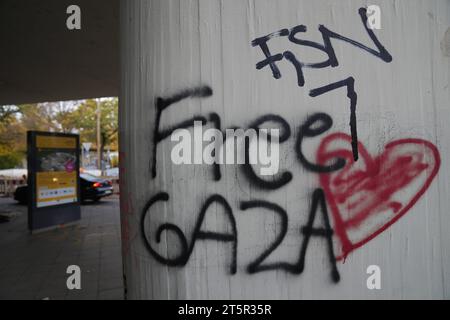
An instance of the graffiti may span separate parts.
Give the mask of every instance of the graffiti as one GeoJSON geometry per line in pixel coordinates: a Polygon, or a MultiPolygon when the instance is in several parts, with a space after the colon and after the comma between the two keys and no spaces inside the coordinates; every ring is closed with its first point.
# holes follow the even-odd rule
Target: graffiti
{"type": "MultiPolygon", "coordinates": [[[[254,185],[262,189],[271,190],[275,190],[280,188],[288,184],[292,180],[293,176],[291,172],[287,171],[283,172],[282,174],[275,177],[270,181],[262,179],[255,173],[251,164],[249,160],[249,145],[247,142],[245,145],[245,161],[242,170],[247,179],[254,185]]],[[[291,130],[290,126],[287,121],[278,115],[273,114],[269,114],[261,117],[255,120],[249,127],[256,130],[260,128],[263,124],[271,122],[274,124],[278,124],[278,127],[281,133],[278,141],[280,144],[286,142],[290,138],[291,134],[291,130]]],[[[269,136],[270,140],[272,138],[269,136]]]]}
{"type": "Polygon", "coordinates": [[[334,282],[339,282],[340,276],[336,264],[332,240],[333,232],[329,222],[325,197],[322,189],[316,189],[312,196],[312,203],[307,224],[300,229],[304,237],[301,246],[300,254],[297,264],[292,264],[284,262],[279,262],[270,264],[262,265],[262,262],[274,251],[281,245],[288,229],[288,216],[285,210],[276,204],[261,200],[255,201],[241,202],[241,209],[243,211],[256,208],[264,208],[277,213],[281,220],[281,231],[273,243],[253,262],[248,266],[247,271],[251,274],[265,271],[276,270],[283,270],[293,274],[300,274],[304,271],[305,260],[310,238],[313,236],[320,237],[324,237],[327,243],[329,260],[331,265],[331,277],[334,282]],[[313,228],[316,217],[317,211],[320,204],[322,212],[324,224],[324,228],[313,228]]]}
{"type": "Polygon", "coordinates": [[[316,97],[342,87],[347,87],[347,96],[350,101],[350,128],[352,140],[351,141],[353,156],[355,161],[357,161],[359,157],[358,146],[357,123],[356,112],[357,98],[357,94],[354,89],[354,83],[355,81],[353,77],[348,77],[350,78],[319,88],[310,91],[310,97],[316,97]]]}
{"type": "Polygon", "coordinates": [[[160,124],[163,111],[172,105],[188,98],[203,97],[210,97],[213,93],[211,88],[207,86],[203,86],[183,91],[169,98],[157,98],[155,103],[156,109],[156,121],[153,134],[153,156],[150,165],[152,176],[152,178],[155,178],[157,174],[157,147],[159,143],[171,135],[175,130],[188,128],[193,126],[194,122],[198,121],[204,124],[208,121],[206,118],[199,116],[195,116],[191,119],[178,124],[168,129],[160,131],[160,124]]]}
{"type": "MultiPolygon", "coordinates": [[[[246,128],[241,128],[234,126],[224,129],[222,129],[220,116],[214,112],[209,115],[209,120],[202,115],[197,115],[169,128],[164,130],[160,130],[160,125],[162,112],[170,106],[183,100],[189,98],[205,98],[212,95],[212,89],[208,86],[203,86],[189,90],[185,90],[169,98],[156,98],[156,105],[157,112],[156,117],[156,125],[153,136],[153,149],[151,162],[150,166],[153,179],[157,176],[157,145],[177,130],[192,127],[198,122],[205,126],[210,122],[215,130],[220,130],[223,141],[218,142],[219,145],[224,145],[229,135],[226,134],[227,130],[255,130],[258,138],[262,126],[266,123],[270,122],[277,125],[281,133],[278,139],[280,144],[287,141],[291,135],[291,128],[285,119],[278,115],[272,114],[263,115],[255,120],[246,128]]],[[[292,173],[288,172],[283,172],[280,177],[270,181],[262,180],[254,171],[249,156],[249,151],[250,145],[247,138],[243,146],[245,151],[243,169],[244,174],[258,186],[263,189],[275,190],[283,186],[292,181],[292,173]]],[[[216,162],[212,164],[215,181],[221,181],[221,174],[220,163],[216,162]]],[[[272,141],[271,133],[267,133],[267,140],[272,141]]]]}
{"type": "Polygon", "coordinates": [[[193,135],[188,129],[180,129],[173,132],[170,140],[177,143],[172,147],[171,156],[172,163],[176,165],[195,164],[224,164],[228,165],[249,163],[255,165],[259,164],[263,166],[259,170],[260,174],[264,176],[272,176],[278,173],[279,165],[279,129],[257,129],[250,128],[246,130],[240,129],[226,129],[226,138],[220,130],[213,128],[209,128],[204,130],[202,122],[194,121],[193,135]],[[247,139],[246,144],[251,148],[251,154],[246,159],[245,152],[235,152],[235,149],[247,139]]]}
{"type": "MultiPolygon", "coordinates": [[[[151,255],[162,264],[174,267],[181,267],[187,264],[198,240],[211,240],[219,242],[232,242],[231,253],[230,274],[237,274],[237,257],[238,235],[236,221],[231,207],[225,198],[219,195],[211,195],[203,205],[197,219],[190,244],[181,229],[174,224],[166,223],[159,226],[155,233],[154,237],[157,244],[161,242],[163,232],[171,232],[178,238],[181,249],[179,254],[173,258],[164,257],[153,248],[145,225],[151,217],[150,210],[155,203],[169,201],[170,196],[165,192],[161,192],[150,199],[143,209],[141,219],[141,235],[145,246],[151,255]],[[213,203],[220,204],[225,210],[232,232],[228,234],[202,230],[203,223],[208,210],[213,203]]],[[[310,239],[312,236],[325,238],[327,244],[329,259],[331,266],[331,277],[334,282],[339,282],[340,278],[333,249],[332,237],[333,233],[328,217],[325,196],[322,189],[317,189],[312,196],[312,204],[307,224],[299,230],[304,237],[299,252],[299,258],[296,264],[282,262],[263,264],[264,260],[281,245],[288,229],[288,216],[285,210],[276,204],[261,200],[247,201],[241,202],[240,209],[244,211],[255,209],[266,209],[276,213],[281,219],[281,230],[272,244],[252,262],[247,267],[248,274],[253,274],[273,270],[282,270],[294,274],[301,274],[304,269],[305,259],[310,239]],[[324,223],[324,228],[314,228],[313,225],[316,219],[316,214],[320,204],[324,223]]]]}
{"type": "MultiPolygon", "coordinates": [[[[143,208],[141,216],[141,236],[148,251],[159,263],[174,267],[181,267],[187,264],[198,240],[212,240],[220,242],[232,242],[232,261],[230,265],[230,273],[235,275],[237,268],[237,251],[238,239],[236,221],[232,210],[226,199],[219,195],[212,195],[204,204],[197,219],[196,226],[189,242],[182,230],[174,224],[166,223],[159,226],[153,237],[157,244],[161,242],[162,234],[166,232],[171,232],[177,237],[180,248],[178,255],[171,258],[163,256],[154,249],[151,243],[152,237],[145,226],[151,215],[151,209],[156,202],[168,202],[170,197],[168,193],[162,192],[151,198],[143,208]],[[233,233],[225,234],[201,230],[208,209],[214,203],[219,203],[224,207],[233,233]]],[[[263,264],[264,260],[282,243],[287,231],[288,223],[288,216],[284,209],[273,203],[261,200],[257,201],[242,202],[240,206],[241,211],[246,211],[252,209],[264,209],[273,211],[281,218],[282,229],[277,238],[261,255],[248,265],[247,272],[251,274],[273,270],[282,270],[294,274],[299,274],[303,272],[305,259],[309,241],[312,236],[323,237],[327,240],[329,258],[332,268],[331,277],[333,281],[338,282],[340,277],[337,270],[336,261],[332,245],[332,239],[333,231],[330,225],[323,190],[318,189],[313,193],[311,210],[308,220],[308,224],[299,230],[304,239],[300,249],[298,262],[294,264],[284,262],[269,264],[263,264]],[[315,218],[319,203],[324,216],[325,226],[321,229],[312,228],[315,218]]],[[[267,190],[277,190],[288,184],[293,178],[292,172],[286,171],[272,177],[270,181],[260,178],[254,171],[249,159],[249,144],[247,140],[244,144],[245,160],[241,167],[244,175],[254,186],[267,190]]],[[[332,118],[326,114],[315,114],[309,118],[300,127],[298,139],[296,144],[299,148],[299,154],[302,155],[301,146],[305,138],[317,136],[326,132],[332,127],[332,118]],[[325,122],[322,127],[313,129],[319,121],[325,122]]],[[[278,143],[282,144],[291,138],[291,128],[287,121],[279,115],[273,114],[266,114],[252,121],[246,129],[253,129],[259,134],[259,129],[270,123],[279,129],[278,143]]],[[[155,146],[178,128],[192,127],[196,119],[204,119],[203,126],[211,122],[216,129],[221,129],[221,119],[219,115],[211,114],[208,122],[203,115],[198,115],[181,123],[163,131],[158,131],[155,141],[155,146]]],[[[201,88],[210,88],[206,86],[191,90],[187,90],[166,99],[157,98],[157,101],[169,101],[164,108],[183,99],[195,97],[206,98],[206,95],[190,94],[194,92],[202,92],[201,88]]],[[[306,169],[315,172],[325,172],[317,166],[311,165],[306,161],[300,161],[306,169]]],[[[221,177],[220,165],[214,164],[214,180],[219,181],[221,177]]],[[[335,159],[338,166],[331,169],[336,170],[343,167],[346,162],[342,159],[335,159]]],[[[156,157],[154,153],[152,170],[156,170],[156,157]]],[[[227,135],[222,135],[225,144],[227,135]]],[[[232,125],[232,129],[240,129],[232,125]]],[[[269,132],[268,139],[272,140],[269,132]]]]}
{"type": "MultiPolygon", "coordinates": [[[[320,25],[318,29],[322,36],[323,40],[323,44],[311,41],[299,39],[296,35],[307,31],[307,27],[302,24],[291,29],[283,29],[263,37],[258,38],[252,41],[252,46],[260,48],[266,58],[256,64],[256,68],[259,70],[269,66],[275,79],[280,79],[282,76],[276,63],[285,59],[293,65],[296,70],[299,88],[305,86],[305,80],[303,72],[303,68],[319,69],[339,66],[339,62],[336,56],[334,48],[331,39],[341,40],[354,46],[379,58],[384,62],[389,63],[393,60],[391,55],[380,42],[372,30],[368,26],[367,9],[361,8],[359,12],[363,26],[372,41],[376,46],[377,50],[368,47],[356,41],[331,31],[323,25],[320,25]],[[272,55],[267,44],[272,38],[287,37],[290,42],[302,46],[310,47],[318,50],[326,54],[328,59],[324,61],[315,63],[306,63],[298,60],[296,56],[290,51],[272,55]]],[[[342,87],[347,87],[347,96],[350,101],[350,130],[352,139],[353,155],[355,161],[358,160],[358,146],[356,110],[357,104],[357,94],[354,88],[355,79],[352,76],[344,80],[318,88],[311,90],[310,97],[316,97],[342,87]]]]}
{"type": "Polygon", "coordinates": [[[160,226],[157,231],[155,236],[157,244],[161,242],[161,236],[164,231],[172,231],[177,236],[180,241],[181,248],[181,252],[176,258],[165,258],[153,249],[146,235],[145,222],[150,208],[156,203],[161,201],[165,202],[169,201],[169,194],[162,192],[150,199],[143,209],[141,220],[141,234],[144,240],[145,246],[155,259],[161,263],[170,266],[182,266],[186,265],[194,249],[197,240],[212,240],[224,242],[232,242],[232,260],[230,270],[231,275],[236,273],[237,237],[237,233],[236,222],[231,208],[227,201],[220,195],[214,195],[208,198],[202,208],[197,220],[190,245],[181,229],[176,225],[167,223],[160,226]],[[231,225],[232,233],[225,234],[201,230],[208,208],[214,203],[222,205],[231,225]]]}
{"type": "Polygon", "coordinates": [[[296,37],[297,33],[303,33],[307,31],[307,27],[302,24],[291,29],[284,29],[256,39],[251,42],[252,46],[260,48],[266,58],[256,64],[256,68],[259,70],[269,66],[275,79],[280,79],[282,75],[276,63],[285,59],[293,64],[296,70],[298,80],[298,84],[301,88],[305,85],[305,81],[303,73],[303,68],[320,69],[330,67],[335,67],[339,66],[339,62],[336,56],[334,48],[331,39],[341,40],[354,46],[379,58],[383,61],[389,63],[393,60],[391,55],[384,47],[377,38],[373,31],[367,27],[367,9],[361,8],[359,12],[364,28],[377,49],[377,50],[368,47],[356,41],[338,34],[330,30],[321,24],[318,29],[322,36],[323,40],[323,44],[307,40],[303,40],[296,37]],[[306,63],[298,60],[292,51],[287,51],[273,55],[270,51],[268,46],[268,42],[273,39],[279,37],[287,37],[290,42],[302,46],[310,47],[318,50],[327,55],[328,59],[324,61],[313,63],[306,63]]]}
{"type": "MultiPolygon", "coordinates": [[[[213,240],[221,242],[232,242],[233,246],[230,273],[235,275],[237,267],[237,250],[238,240],[236,223],[232,209],[225,199],[219,195],[211,196],[204,204],[197,220],[190,244],[183,232],[179,227],[173,224],[162,224],[156,231],[153,240],[160,244],[163,232],[171,232],[179,239],[180,251],[177,257],[173,258],[164,257],[151,246],[151,236],[145,226],[147,221],[151,216],[150,212],[153,205],[158,202],[169,202],[169,194],[164,192],[158,194],[150,199],[142,210],[141,221],[141,235],[147,249],[154,258],[162,264],[174,267],[181,267],[187,264],[195,246],[196,240],[213,240]],[[223,234],[212,232],[202,231],[202,226],[207,210],[213,202],[219,203],[224,207],[233,231],[231,234],[223,234]]],[[[317,189],[312,196],[312,204],[307,225],[300,229],[304,239],[300,249],[298,262],[294,264],[283,262],[268,264],[263,264],[264,260],[282,243],[287,231],[289,221],[286,211],[276,204],[261,200],[257,201],[242,202],[240,206],[241,211],[246,211],[252,209],[264,209],[273,211],[280,217],[282,229],[277,238],[261,255],[248,265],[247,270],[249,274],[273,270],[282,270],[294,274],[302,274],[309,241],[312,236],[324,237],[328,247],[327,251],[332,268],[331,277],[334,282],[338,282],[340,278],[337,268],[332,242],[333,231],[329,222],[323,189],[317,189]],[[324,223],[324,227],[320,229],[312,228],[319,205],[322,211],[324,223]]],[[[333,122],[330,116],[324,113],[318,113],[307,118],[299,128],[299,133],[296,144],[300,162],[308,170],[315,172],[332,172],[344,167],[346,161],[342,158],[335,158],[335,165],[327,166],[317,165],[309,163],[304,156],[301,149],[303,141],[307,138],[316,137],[328,131],[332,126],[333,122]]],[[[247,161],[249,145],[245,143],[245,154],[246,160],[242,168],[245,177],[254,185],[262,189],[271,190],[279,189],[288,184],[293,178],[293,174],[289,171],[284,172],[271,181],[264,180],[257,176],[252,167],[251,163],[247,161]]],[[[257,118],[247,127],[257,129],[269,122],[278,126],[280,131],[279,144],[288,141],[291,136],[291,127],[283,117],[273,114],[268,114],[257,118]]],[[[217,124],[221,122],[220,117],[215,114],[214,119],[217,124]]],[[[193,125],[187,121],[182,124],[193,125]]],[[[220,180],[220,166],[218,170],[220,180]]]]}
{"type": "MultiPolygon", "coordinates": [[[[281,230],[272,244],[247,266],[247,272],[251,274],[273,270],[281,270],[294,274],[302,274],[309,240],[313,236],[323,237],[326,241],[331,269],[331,277],[334,282],[338,282],[340,278],[335,262],[343,259],[352,251],[365,244],[390,226],[409,210],[426,190],[437,173],[440,165],[439,153],[434,145],[426,141],[416,139],[398,140],[387,145],[385,153],[375,159],[371,158],[362,144],[358,143],[362,161],[366,166],[366,170],[356,169],[356,163],[351,150],[341,149],[329,150],[338,141],[347,143],[352,141],[352,137],[342,133],[332,134],[323,139],[316,156],[317,164],[308,161],[302,150],[302,145],[306,138],[312,138],[322,135],[333,127],[333,119],[327,113],[316,113],[306,118],[299,128],[295,143],[295,149],[298,160],[306,170],[319,174],[319,178],[322,189],[317,189],[313,192],[310,211],[307,224],[300,229],[303,238],[297,263],[278,262],[264,264],[265,260],[281,245],[287,232],[289,222],[287,212],[276,204],[261,200],[241,202],[239,210],[265,209],[274,212],[281,222],[281,230]],[[358,227],[373,215],[379,214],[385,209],[392,209],[394,216],[383,215],[389,220],[359,240],[350,240],[349,230],[358,227]],[[407,187],[423,173],[428,173],[428,177],[419,191],[405,204],[391,200],[394,193],[403,188],[407,187]],[[323,228],[312,228],[319,205],[322,212],[324,224],[323,228]],[[337,237],[340,243],[338,257],[334,256],[333,235],[337,237]],[[333,220],[334,231],[328,217],[327,203],[330,206],[333,220]],[[348,218],[342,214],[349,211],[353,217],[348,218]],[[404,150],[399,147],[411,146],[404,150]]],[[[169,194],[162,192],[151,198],[142,210],[141,221],[141,235],[148,251],[159,262],[165,265],[176,267],[186,266],[198,240],[209,240],[232,243],[230,273],[235,275],[237,268],[237,257],[238,235],[236,221],[233,211],[225,198],[219,195],[213,195],[207,199],[200,212],[189,244],[182,230],[174,224],[162,224],[156,231],[154,238],[156,243],[160,243],[163,232],[171,232],[178,237],[181,250],[176,258],[167,258],[156,251],[151,244],[151,236],[145,226],[153,205],[158,202],[169,202],[169,194]],[[201,230],[208,209],[214,202],[222,205],[228,218],[232,232],[227,234],[201,230]]],[[[270,182],[262,179],[255,174],[249,161],[245,162],[241,169],[245,176],[253,185],[265,190],[277,190],[288,184],[293,178],[292,172],[286,171],[270,182]]],[[[249,128],[257,129],[270,122],[278,126],[281,133],[279,139],[280,144],[289,140],[291,136],[291,127],[284,118],[275,114],[266,114],[250,123],[249,128]]],[[[191,119],[164,131],[160,136],[167,137],[175,128],[192,126],[195,120],[191,119]]],[[[213,114],[209,118],[216,128],[220,128],[221,119],[219,115],[213,114]]],[[[220,166],[214,165],[214,180],[221,180],[220,166]]],[[[246,161],[248,156],[248,144],[246,144],[246,161]]],[[[200,115],[194,118],[207,118],[200,115]]]]}
{"type": "Polygon", "coordinates": [[[363,164],[358,165],[351,159],[350,152],[344,149],[335,149],[331,147],[341,141],[348,142],[351,138],[345,134],[338,133],[326,137],[317,151],[317,158],[320,163],[326,163],[329,159],[338,157],[346,160],[346,166],[341,171],[320,175],[320,182],[325,192],[334,220],[334,228],[341,245],[339,259],[345,259],[350,252],[362,246],[385,230],[408,212],[425,192],[440,169],[440,156],[436,147],[429,142],[418,139],[407,139],[394,141],[386,145],[385,152],[374,158],[370,155],[362,144],[358,145],[361,151],[363,164]],[[363,234],[356,232],[364,225],[364,230],[363,234]],[[409,193],[401,193],[406,189],[411,189],[409,193]]]}
{"type": "Polygon", "coordinates": [[[306,121],[300,128],[297,139],[295,148],[299,161],[305,168],[309,170],[317,173],[324,172],[332,172],[341,169],[345,166],[345,160],[341,158],[335,159],[333,164],[327,165],[321,165],[310,163],[306,158],[302,151],[302,144],[305,137],[311,138],[319,135],[329,130],[332,126],[333,122],[332,118],[328,115],[324,113],[318,113],[309,117],[306,121]]]}
{"type": "MultiPolygon", "coordinates": [[[[418,139],[404,139],[391,142],[380,155],[373,158],[358,139],[356,114],[358,96],[355,90],[355,80],[351,75],[345,79],[309,91],[309,97],[314,98],[339,89],[345,89],[349,103],[350,121],[350,134],[329,132],[333,127],[333,118],[325,112],[318,112],[308,115],[299,126],[293,129],[287,120],[277,114],[271,113],[256,117],[242,128],[235,126],[224,128],[221,117],[216,113],[190,115],[177,124],[161,128],[161,118],[164,111],[186,99],[206,99],[213,95],[213,89],[206,85],[182,91],[166,98],[158,97],[156,101],[156,120],[152,138],[152,150],[150,165],[152,179],[156,178],[158,171],[158,146],[176,130],[191,128],[197,121],[202,126],[210,126],[223,133],[230,129],[254,129],[258,136],[259,129],[270,124],[279,130],[278,142],[281,146],[292,138],[295,156],[302,169],[315,174],[317,185],[311,187],[309,211],[298,209],[298,215],[307,215],[307,224],[294,226],[301,239],[294,254],[296,261],[290,262],[270,259],[283,244],[291,224],[287,210],[276,203],[264,199],[238,200],[238,209],[233,210],[233,206],[220,194],[209,195],[202,205],[191,233],[181,222],[156,224],[155,219],[164,215],[155,209],[157,202],[166,206],[172,197],[166,192],[154,193],[141,210],[140,223],[140,233],[145,247],[152,257],[161,264],[172,267],[183,267],[187,265],[198,241],[214,241],[229,245],[229,274],[237,274],[238,264],[239,235],[250,230],[240,230],[236,217],[237,210],[243,215],[271,213],[280,225],[274,240],[246,265],[246,273],[251,274],[279,270],[296,275],[303,274],[308,249],[312,237],[324,240],[330,269],[330,277],[335,284],[341,280],[336,262],[344,260],[350,253],[376,237],[405,215],[428,189],[440,168],[440,157],[437,148],[430,142],[418,139]],[[221,206],[228,232],[211,231],[205,228],[205,220],[212,205],[221,206]],[[305,142],[312,138],[321,139],[319,147],[311,155],[306,154],[305,142]],[[161,242],[163,235],[168,239],[170,233],[175,254],[166,247],[163,253],[161,242]]],[[[323,44],[300,39],[296,36],[307,31],[307,27],[302,25],[289,29],[284,29],[251,41],[252,46],[260,48],[266,58],[255,65],[258,70],[269,67],[275,80],[282,77],[277,64],[283,60],[290,62],[295,68],[299,88],[305,85],[304,68],[319,69],[339,66],[332,41],[341,40],[388,63],[392,61],[392,57],[367,25],[366,9],[360,9],[361,22],[376,49],[367,47],[356,41],[333,32],[321,24],[318,29],[322,36],[323,44]],[[290,50],[273,55],[268,47],[271,39],[284,37],[295,44],[314,48],[326,54],[327,60],[314,63],[300,61],[290,50]]],[[[244,141],[245,164],[238,166],[242,174],[252,187],[268,192],[282,189],[294,180],[294,172],[287,169],[267,178],[259,176],[249,160],[249,138],[244,141]]],[[[213,181],[219,182],[222,178],[221,163],[208,164],[212,169],[213,181]]],[[[219,143],[226,144],[227,135],[221,134],[219,143]]]]}

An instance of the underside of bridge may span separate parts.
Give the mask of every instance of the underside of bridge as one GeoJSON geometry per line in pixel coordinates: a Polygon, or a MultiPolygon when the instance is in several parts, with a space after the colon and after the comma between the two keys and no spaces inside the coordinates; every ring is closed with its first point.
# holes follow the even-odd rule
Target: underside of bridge
{"type": "Polygon", "coordinates": [[[29,103],[49,101],[68,100],[107,96],[118,96],[119,86],[119,0],[45,0],[0,0],[0,105],[29,103]],[[66,12],[68,7],[75,4],[81,8],[81,30],[69,30],[66,25],[66,21],[70,15],[66,12]]]}

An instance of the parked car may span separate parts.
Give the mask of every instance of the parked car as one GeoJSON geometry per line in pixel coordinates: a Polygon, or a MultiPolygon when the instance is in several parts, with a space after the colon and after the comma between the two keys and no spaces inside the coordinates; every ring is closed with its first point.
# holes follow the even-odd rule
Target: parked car
{"type": "MultiPolygon", "coordinates": [[[[113,194],[113,190],[112,181],[94,176],[86,173],[80,173],[80,181],[81,201],[91,200],[97,202],[102,198],[113,194]]],[[[28,185],[18,186],[14,194],[14,199],[20,203],[27,204],[28,196],[28,185]]]]}

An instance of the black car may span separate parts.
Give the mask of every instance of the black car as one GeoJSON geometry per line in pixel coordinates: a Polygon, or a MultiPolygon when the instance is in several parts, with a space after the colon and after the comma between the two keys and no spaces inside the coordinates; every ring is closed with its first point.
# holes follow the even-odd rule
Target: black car
{"type": "MultiPolygon", "coordinates": [[[[83,202],[86,200],[92,200],[96,202],[102,198],[113,194],[113,189],[112,182],[109,180],[100,178],[84,173],[80,174],[80,179],[81,201],[83,202]]],[[[20,186],[15,190],[14,199],[20,203],[27,204],[28,192],[28,185],[20,186]]]]}

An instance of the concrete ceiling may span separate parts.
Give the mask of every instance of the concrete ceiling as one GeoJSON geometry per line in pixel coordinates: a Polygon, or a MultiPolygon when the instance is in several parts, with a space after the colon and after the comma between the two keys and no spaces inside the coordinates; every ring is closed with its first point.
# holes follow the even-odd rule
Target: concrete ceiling
{"type": "Polygon", "coordinates": [[[119,0],[0,0],[0,105],[89,98],[118,95],[119,85],[119,0]],[[66,12],[68,6],[73,4],[79,5],[81,9],[81,30],[67,30],[66,21],[69,16],[66,12]]]}

